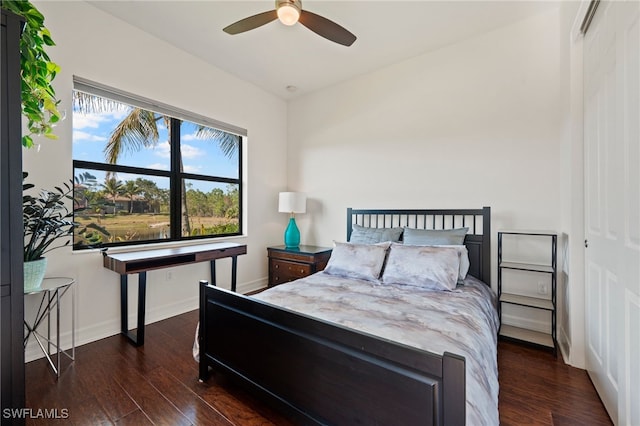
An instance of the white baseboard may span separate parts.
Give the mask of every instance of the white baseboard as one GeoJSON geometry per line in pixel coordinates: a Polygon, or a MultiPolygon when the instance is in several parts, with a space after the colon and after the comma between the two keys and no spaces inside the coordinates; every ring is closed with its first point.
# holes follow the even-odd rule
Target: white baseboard
{"type": "MultiPolygon", "coordinates": [[[[110,320],[92,324],[76,329],[75,342],[76,347],[108,337],[119,334],[121,325],[119,316],[110,320]]],[[[198,297],[190,298],[160,306],[146,306],[145,324],[149,324],[198,309],[199,305],[198,297]]],[[[30,338],[27,346],[25,349],[25,363],[45,357],[34,338],[30,338]]],[[[260,279],[240,284],[236,287],[238,292],[244,294],[266,287],[269,280],[265,277],[260,279]]],[[[60,333],[61,349],[66,350],[72,348],[72,339],[71,330],[60,333]]],[[[131,328],[137,327],[137,313],[132,313],[128,319],[128,323],[131,328]]],[[[41,334],[46,334],[46,325],[43,326],[41,334]]],[[[55,341],[55,330],[52,330],[52,337],[55,341]]]]}
{"type": "MultiPolygon", "coordinates": [[[[108,337],[119,334],[121,325],[119,316],[117,318],[76,329],[75,342],[76,347],[108,337]]],[[[146,307],[145,318],[145,324],[150,324],[174,316],[197,309],[198,309],[198,298],[191,298],[157,307],[146,307]]],[[[25,362],[28,362],[45,357],[35,339],[30,338],[29,343],[25,350],[25,362]]],[[[72,347],[72,340],[71,329],[60,334],[61,349],[67,350],[72,347]]],[[[128,323],[131,328],[136,328],[137,324],[137,313],[134,313],[128,317],[128,323]]],[[[46,334],[46,324],[41,329],[41,334],[46,334]]],[[[52,329],[51,337],[55,342],[55,330],[52,329]]]]}
{"type": "Polygon", "coordinates": [[[240,284],[237,287],[237,292],[245,294],[268,287],[268,277],[264,277],[257,280],[252,281],[240,284]]]}
{"type": "Polygon", "coordinates": [[[557,333],[558,335],[557,339],[560,352],[565,363],[571,365],[570,361],[571,347],[571,342],[564,329],[565,328],[560,328],[557,333]]]}

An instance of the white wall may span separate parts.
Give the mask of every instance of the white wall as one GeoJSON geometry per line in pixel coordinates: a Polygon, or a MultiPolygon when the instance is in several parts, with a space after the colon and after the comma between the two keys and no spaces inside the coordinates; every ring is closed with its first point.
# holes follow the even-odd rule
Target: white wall
{"type": "MultiPolygon", "coordinates": [[[[485,34],[397,64],[289,102],[288,165],[289,187],[306,192],[313,202],[299,220],[303,242],[329,246],[333,240],[345,240],[345,208],[473,208],[492,206],[493,271],[496,270],[496,230],[512,228],[565,230],[561,203],[567,192],[560,183],[567,176],[562,170],[567,159],[562,146],[569,136],[566,129],[569,111],[569,96],[568,23],[561,9],[557,8],[485,34]]],[[[545,315],[528,323],[536,328],[545,322],[545,315]]],[[[497,274],[493,272],[493,283],[495,289],[497,274]]]]}
{"type": "MultiPolygon", "coordinates": [[[[266,247],[280,240],[284,222],[277,210],[277,192],[286,188],[286,103],[274,96],[228,74],[82,2],[43,2],[34,2],[46,17],[46,24],[58,46],[49,50],[51,58],[63,68],[54,82],[57,94],[67,112],[67,119],[56,128],[59,141],[40,140],[41,149],[24,151],[24,169],[30,173],[29,181],[44,189],[68,181],[72,176],[72,130],[71,109],[72,75],[78,76],[248,129],[249,138],[245,151],[245,223],[247,236],[233,240],[248,245],[248,254],[238,259],[238,286],[242,292],[267,285],[266,247]]],[[[67,247],[49,253],[48,276],[70,276],[76,279],[77,344],[81,344],[118,333],[120,328],[119,281],[118,275],[103,268],[100,254],[96,252],[77,254],[67,247]]],[[[148,272],[147,282],[147,323],[197,308],[198,297],[197,284],[199,279],[209,279],[208,265],[204,263],[185,267],[172,268],[172,280],[166,281],[166,270],[148,272]]],[[[218,285],[229,286],[230,260],[223,260],[218,265],[218,285]]],[[[136,276],[130,279],[130,326],[135,325],[136,276]]],[[[70,343],[70,316],[65,315],[62,328],[64,347],[70,343]]],[[[34,315],[35,297],[29,296],[26,302],[26,316],[34,315]]],[[[34,344],[27,349],[27,360],[40,355],[34,344]]]]}
{"type": "MultiPolygon", "coordinates": [[[[245,151],[245,221],[247,236],[235,240],[248,245],[248,254],[239,259],[239,289],[246,291],[266,285],[266,247],[280,240],[284,223],[276,208],[277,192],[286,188],[308,192],[308,213],[298,217],[303,243],[330,245],[333,240],[344,240],[346,207],[381,208],[443,208],[492,207],[495,270],[495,231],[505,228],[553,229],[566,233],[574,246],[579,239],[581,205],[575,194],[581,171],[579,136],[572,130],[567,86],[569,79],[567,8],[552,10],[497,30],[403,62],[286,103],[273,96],[116,19],[83,2],[36,1],[58,45],[50,53],[63,69],[54,84],[68,117],[57,129],[60,141],[41,140],[41,151],[25,151],[24,167],[35,185],[45,187],[71,179],[71,96],[73,74],[248,129],[250,138],[245,151]]],[[[82,344],[119,332],[119,302],[118,275],[103,268],[99,253],[72,254],[69,247],[50,253],[48,275],[68,275],[77,279],[77,344],[82,344]]],[[[147,323],[197,308],[197,280],[209,277],[206,264],[171,269],[173,278],[167,282],[164,270],[148,273],[147,323]]],[[[567,265],[562,291],[571,294],[571,302],[563,301],[559,334],[573,358],[582,359],[582,313],[568,315],[581,302],[579,254],[576,250],[567,256],[574,279],[569,279],[567,265]]],[[[228,263],[223,261],[218,269],[220,283],[228,283],[228,263]]],[[[70,341],[69,327],[63,324],[63,341],[67,347],[70,341]]],[[[35,301],[27,301],[26,315],[33,315],[35,301]]],[[[132,278],[131,305],[135,303],[136,278],[132,278]]],[[[26,359],[40,356],[31,344],[26,359]]]]}

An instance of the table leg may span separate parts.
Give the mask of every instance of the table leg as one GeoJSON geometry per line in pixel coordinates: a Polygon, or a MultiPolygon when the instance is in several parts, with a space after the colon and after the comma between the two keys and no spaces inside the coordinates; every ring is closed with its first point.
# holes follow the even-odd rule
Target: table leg
{"type": "Polygon", "coordinates": [[[211,280],[210,282],[212,286],[216,286],[216,270],[215,259],[214,259],[210,261],[211,280]]]}
{"type": "Polygon", "coordinates": [[[237,256],[232,256],[232,260],[231,281],[231,291],[236,292],[237,274],[237,256]]]}
{"type": "Polygon", "coordinates": [[[52,297],[51,296],[51,291],[47,292],[48,304],[48,310],[49,314],[47,314],[47,323],[48,321],[47,328],[47,350],[49,354],[50,356],[51,354],[51,348],[50,350],[51,343],[50,345],[51,339],[50,333],[51,323],[50,315],[51,309],[50,311],[52,297]]]}
{"type": "Polygon", "coordinates": [[[146,288],[146,272],[139,272],[138,289],[138,305],[137,326],[137,330],[135,334],[129,331],[128,326],[128,282],[126,274],[121,275],[121,333],[127,337],[130,341],[132,343],[137,346],[142,346],[144,342],[145,310],[146,288]]]}
{"type": "Polygon", "coordinates": [[[56,289],[55,293],[56,301],[56,341],[55,345],[57,348],[57,369],[56,374],[58,378],[60,375],[60,360],[61,356],[60,335],[60,298],[59,289],[56,289]]]}
{"type": "Polygon", "coordinates": [[[128,277],[125,273],[120,276],[121,292],[121,333],[127,336],[128,332],[128,277]]]}
{"type": "Polygon", "coordinates": [[[145,313],[145,309],[146,303],[145,304],[146,294],[146,272],[140,272],[139,275],[138,298],[138,309],[137,340],[136,344],[140,346],[144,344],[145,313]]]}
{"type": "Polygon", "coordinates": [[[71,359],[75,361],[75,302],[76,294],[75,285],[72,285],[72,355],[71,359]]]}
{"type": "Polygon", "coordinates": [[[32,326],[29,325],[25,318],[24,322],[26,329],[27,327],[27,332],[24,338],[24,347],[26,348],[29,338],[35,331],[38,327],[40,323],[44,318],[44,315],[40,316],[46,299],[46,294],[43,292],[39,307],[35,316],[35,319],[32,326]]]}

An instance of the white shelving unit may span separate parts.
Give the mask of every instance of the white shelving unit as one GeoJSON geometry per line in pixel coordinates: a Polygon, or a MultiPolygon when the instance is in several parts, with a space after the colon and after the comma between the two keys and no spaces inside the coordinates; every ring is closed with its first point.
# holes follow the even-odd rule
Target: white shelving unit
{"type": "MultiPolygon", "coordinates": [[[[498,231],[498,288],[499,304],[498,308],[501,326],[499,333],[501,337],[513,340],[522,341],[549,348],[557,355],[556,322],[557,252],[557,233],[542,231],[498,231]],[[519,239],[524,238],[539,237],[548,238],[550,253],[549,264],[537,264],[518,262],[513,260],[503,261],[503,238],[506,234],[519,239]],[[548,333],[502,324],[502,308],[504,304],[515,305],[548,312],[551,317],[551,328],[548,333]],[[550,275],[551,287],[551,299],[531,296],[527,294],[519,294],[512,285],[504,282],[503,271],[505,270],[524,271],[542,274],[550,275]]],[[[511,256],[507,252],[507,257],[511,256]]]]}

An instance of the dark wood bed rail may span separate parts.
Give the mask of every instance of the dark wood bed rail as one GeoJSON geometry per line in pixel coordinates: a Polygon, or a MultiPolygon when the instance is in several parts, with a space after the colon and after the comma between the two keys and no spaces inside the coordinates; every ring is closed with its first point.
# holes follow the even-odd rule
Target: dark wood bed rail
{"type": "Polygon", "coordinates": [[[231,373],[253,387],[259,389],[273,402],[293,415],[301,424],[364,425],[463,425],[465,421],[465,359],[449,352],[441,356],[309,317],[209,285],[206,281],[200,281],[200,380],[207,380],[210,365],[231,373]]]}
{"type": "Polygon", "coordinates": [[[422,229],[448,229],[467,226],[469,230],[464,243],[467,247],[471,265],[469,273],[487,284],[491,286],[491,210],[489,206],[481,209],[363,209],[347,208],[347,241],[349,241],[354,224],[368,227],[381,228],[406,227],[422,229]]]}

